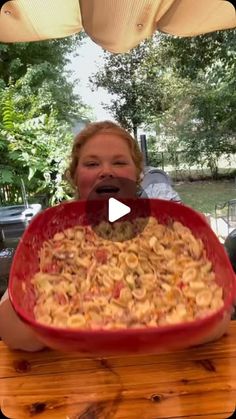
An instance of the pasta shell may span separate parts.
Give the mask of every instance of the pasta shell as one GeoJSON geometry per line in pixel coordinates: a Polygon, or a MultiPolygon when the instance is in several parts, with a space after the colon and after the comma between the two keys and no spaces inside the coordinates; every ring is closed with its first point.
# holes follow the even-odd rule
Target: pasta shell
{"type": "Polygon", "coordinates": [[[134,269],[138,266],[138,258],[135,253],[130,253],[126,256],[125,261],[126,264],[129,268],[134,269]]]}
{"type": "Polygon", "coordinates": [[[109,276],[105,276],[102,278],[102,282],[106,288],[111,289],[113,286],[113,279],[109,276]]]}
{"type": "Polygon", "coordinates": [[[198,306],[203,307],[208,307],[210,304],[212,300],[212,294],[210,290],[202,290],[204,291],[200,291],[196,296],[196,302],[198,306]]]}
{"type": "Polygon", "coordinates": [[[143,300],[145,298],[146,294],[146,290],[143,288],[141,289],[136,289],[132,291],[132,295],[134,296],[136,300],[143,300]]]}
{"type": "Polygon", "coordinates": [[[73,228],[69,228],[65,230],[64,229],[64,234],[67,238],[72,239],[75,237],[75,232],[73,228]]]}
{"type": "Polygon", "coordinates": [[[215,310],[218,310],[224,306],[224,300],[223,302],[222,298],[216,297],[214,296],[211,302],[211,308],[215,310]]]}
{"type": "Polygon", "coordinates": [[[46,315],[40,316],[37,317],[38,322],[40,322],[40,323],[49,325],[52,324],[52,320],[51,316],[44,314],[46,315]]]}
{"type": "Polygon", "coordinates": [[[149,245],[152,249],[156,244],[157,242],[157,238],[154,236],[152,236],[149,240],[149,245]]]}
{"type": "Polygon", "coordinates": [[[195,291],[198,291],[205,288],[205,285],[203,281],[190,281],[189,284],[190,288],[195,291]]]}
{"type": "Polygon", "coordinates": [[[129,302],[131,299],[132,301],[132,294],[130,290],[131,289],[126,288],[122,288],[120,292],[119,301],[124,302],[125,304],[129,302]]]}
{"type": "Polygon", "coordinates": [[[191,234],[191,243],[190,241],[189,247],[191,254],[194,258],[199,259],[202,253],[202,242],[199,240],[194,239],[194,238],[191,234]]]}
{"type": "Polygon", "coordinates": [[[182,280],[184,283],[188,283],[192,282],[196,279],[197,275],[197,270],[194,268],[191,268],[187,269],[187,270],[183,272],[182,276],[182,280]]]}
{"type": "Polygon", "coordinates": [[[134,286],[135,283],[134,276],[130,274],[126,276],[125,279],[127,283],[131,286],[134,286]]]}
{"type": "Polygon", "coordinates": [[[68,317],[67,322],[67,326],[74,328],[79,328],[84,326],[86,322],[85,319],[85,317],[81,314],[75,314],[68,317]]]}
{"type": "Polygon", "coordinates": [[[60,233],[56,233],[53,237],[53,241],[57,242],[58,241],[62,241],[64,238],[65,237],[63,232],[58,232],[60,233]]]}
{"type": "Polygon", "coordinates": [[[78,230],[79,231],[75,231],[75,237],[77,241],[78,239],[78,243],[83,240],[84,235],[82,231],[78,230]]]}
{"type": "Polygon", "coordinates": [[[109,276],[115,281],[119,281],[119,280],[123,279],[124,274],[122,270],[123,269],[117,268],[113,267],[115,268],[110,268],[109,272],[109,276]]]}

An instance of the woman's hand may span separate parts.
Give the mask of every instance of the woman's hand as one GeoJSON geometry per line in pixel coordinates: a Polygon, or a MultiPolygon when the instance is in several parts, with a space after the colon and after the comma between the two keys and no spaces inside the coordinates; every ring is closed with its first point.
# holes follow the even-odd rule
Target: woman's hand
{"type": "Polygon", "coordinates": [[[18,349],[28,351],[35,351],[42,350],[45,346],[38,339],[32,330],[19,319],[12,306],[8,297],[0,303],[0,336],[9,348],[14,349],[18,349]]]}
{"type": "Polygon", "coordinates": [[[231,316],[231,312],[229,313],[225,313],[225,314],[222,320],[214,327],[212,331],[208,336],[203,338],[199,343],[199,345],[207,343],[218,340],[220,338],[225,334],[226,334],[229,328],[231,316]]]}

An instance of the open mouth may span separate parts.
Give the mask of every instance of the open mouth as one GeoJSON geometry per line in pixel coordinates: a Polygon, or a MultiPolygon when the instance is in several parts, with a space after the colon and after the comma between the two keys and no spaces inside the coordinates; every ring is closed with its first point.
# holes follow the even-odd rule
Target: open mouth
{"type": "Polygon", "coordinates": [[[102,186],[98,186],[95,191],[96,191],[96,195],[97,194],[100,196],[114,195],[120,192],[120,188],[114,185],[100,185],[102,186]]]}

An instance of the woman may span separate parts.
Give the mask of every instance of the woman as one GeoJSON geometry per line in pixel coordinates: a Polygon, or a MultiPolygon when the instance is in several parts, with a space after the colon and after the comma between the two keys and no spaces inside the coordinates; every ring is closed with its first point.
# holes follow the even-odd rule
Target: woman
{"type": "MultiPolygon", "coordinates": [[[[128,179],[138,186],[133,189],[133,194],[136,194],[141,180],[141,176],[143,168],[142,155],[136,142],[128,132],[113,122],[106,121],[104,122],[92,123],[82,130],[75,138],[72,150],[71,160],[68,172],[70,180],[75,189],[77,198],[82,199],[86,199],[92,197],[96,198],[106,196],[107,192],[106,188],[101,189],[101,186],[107,186],[115,179],[128,179]]],[[[42,349],[44,346],[36,337],[31,329],[20,320],[14,311],[9,300],[7,292],[0,303],[0,336],[11,349],[20,349],[28,351],[36,351],[42,349]]],[[[119,194],[123,195],[127,193],[126,188],[126,182],[119,182],[119,194]]]]}
{"type": "Polygon", "coordinates": [[[91,124],[80,133],[75,139],[72,154],[72,161],[70,167],[69,174],[73,185],[77,190],[77,194],[80,198],[85,199],[89,197],[99,198],[103,195],[101,191],[96,192],[96,188],[101,184],[107,185],[104,179],[114,178],[120,180],[120,188],[119,195],[126,195],[130,197],[142,193],[139,189],[141,179],[145,197],[172,200],[177,202],[181,202],[180,198],[171,186],[170,180],[164,172],[151,167],[143,169],[143,157],[137,143],[129,133],[117,124],[109,121],[105,121],[91,124]],[[136,185],[131,192],[130,188],[131,182],[122,182],[121,178],[132,180],[136,185]],[[143,172],[146,174],[143,180],[143,172]],[[125,186],[130,189],[127,192],[125,186]],[[86,143],[86,147],[81,147],[86,143]],[[96,149],[96,155],[93,154],[96,149]]]}
{"type": "Polygon", "coordinates": [[[98,198],[106,195],[106,193],[99,190],[99,185],[109,183],[109,179],[120,179],[119,187],[120,185],[119,195],[125,195],[127,191],[125,190],[126,184],[122,180],[128,179],[138,186],[132,192],[136,194],[141,179],[141,175],[143,168],[142,155],[137,143],[128,132],[118,125],[109,121],[104,121],[90,124],[76,136],[72,151],[72,158],[69,170],[70,178],[79,198],[84,199],[91,197],[98,198]]]}
{"type": "MultiPolygon", "coordinates": [[[[81,199],[105,197],[119,193],[119,196],[127,196],[126,184],[130,182],[122,182],[122,179],[131,181],[135,186],[132,191],[131,197],[137,194],[141,178],[143,168],[142,155],[136,142],[131,135],[118,125],[108,121],[91,124],[83,130],[76,136],[72,150],[71,162],[68,170],[70,179],[76,191],[76,196],[81,199]],[[110,187],[113,182],[118,180],[118,190],[111,192],[110,187]]],[[[0,336],[10,348],[31,351],[41,350],[44,346],[37,338],[31,330],[18,318],[13,309],[6,292],[0,305],[0,336]]],[[[209,341],[220,337],[224,332],[228,324],[228,318],[226,318],[208,339],[209,341]]]]}

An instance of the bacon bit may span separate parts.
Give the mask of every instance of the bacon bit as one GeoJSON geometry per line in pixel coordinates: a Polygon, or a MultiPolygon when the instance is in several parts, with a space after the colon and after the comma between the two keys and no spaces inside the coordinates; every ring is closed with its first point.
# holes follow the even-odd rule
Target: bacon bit
{"type": "Polygon", "coordinates": [[[123,281],[117,281],[115,284],[115,285],[112,291],[112,296],[114,299],[118,299],[120,295],[121,289],[124,288],[124,285],[123,281]]]}
{"type": "Polygon", "coordinates": [[[56,293],[54,297],[56,302],[61,305],[64,305],[68,303],[68,299],[66,295],[62,293],[56,293]]]}
{"type": "Polygon", "coordinates": [[[54,243],[53,246],[53,247],[57,249],[63,246],[63,242],[62,241],[58,241],[54,243]]]}
{"type": "Polygon", "coordinates": [[[178,285],[178,287],[182,290],[185,286],[186,284],[181,281],[178,285]]]}
{"type": "Polygon", "coordinates": [[[72,310],[71,312],[73,313],[73,314],[77,312],[81,307],[82,306],[80,296],[78,295],[74,295],[73,297],[72,295],[71,301],[70,299],[72,310]]]}
{"type": "Polygon", "coordinates": [[[106,250],[107,249],[97,249],[95,253],[95,257],[97,261],[98,262],[102,264],[105,264],[107,262],[108,254],[106,250]]]}
{"type": "Polygon", "coordinates": [[[85,301],[90,301],[94,295],[92,292],[86,292],[85,294],[84,292],[83,299],[85,301]]]}
{"type": "Polygon", "coordinates": [[[60,267],[55,263],[53,264],[46,265],[43,269],[43,272],[46,273],[51,273],[53,274],[60,273],[60,267]]]}
{"type": "Polygon", "coordinates": [[[85,233],[85,239],[90,242],[93,242],[94,241],[94,237],[95,237],[93,232],[91,230],[87,230],[85,233]]]}

